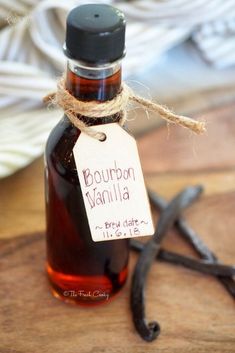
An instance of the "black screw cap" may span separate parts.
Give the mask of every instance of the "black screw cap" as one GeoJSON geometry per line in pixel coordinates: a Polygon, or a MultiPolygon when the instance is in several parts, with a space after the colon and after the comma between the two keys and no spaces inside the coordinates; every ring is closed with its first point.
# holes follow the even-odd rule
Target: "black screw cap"
{"type": "Polygon", "coordinates": [[[125,52],[125,26],[126,24],[124,14],[119,10],[109,5],[103,4],[88,4],[76,7],[68,14],[65,46],[64,51],[66,56],[72,59],[92,63],[105,63],[112,62],[122,57],[125,52]]]}

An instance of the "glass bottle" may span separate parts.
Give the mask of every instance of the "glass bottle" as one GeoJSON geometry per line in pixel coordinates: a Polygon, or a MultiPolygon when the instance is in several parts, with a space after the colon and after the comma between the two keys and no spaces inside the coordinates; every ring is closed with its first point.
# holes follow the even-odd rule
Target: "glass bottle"
{"type": "MultiPolygon", "coordinates": [[[[45,154],[45,182],[47,231],[46,235],[47,245],[47,272],[53,294],[65,301],[87,305],[92,305],[107,302],[122,288],[127,278],[128,266],[129,244],[128,239],[99,242],[94,242],[91,237],[79,180],[73,155],[73,148],[81,132],[71,122],[65,115],[51,133],[47,142],[45,154]]],[[[96,32],[98,42],[100,33],[104,31],[112,33],[110,22],[105,26],[104,20],[100,30],[100,24],[80,23],[78,18],[84,18],[84,7],[88,18],[99,18],[107,15],[107,11],[113,14],[115,21],[119,20],[119,26],[125,26],[122,14],[112,7],[107,5],[85,5],[75,8],[69,15],[67,21],[67,32],[65,52],[69,57],[67,66],[66,89],[75,97],[84,101],[94,100],[101,101],[109,100],[115,97],[121,89],[121,63],[120,59],[123,53],[120,46],[119,54],[116,60],[109,60],[113,52],[108,41],[105,49],[97,54],[96,50],[92,45],[94,38],[90,39],[87,33],[88,25],[98,28],[96,32]],[[89,50],[89,62],[83,60],[86,59],[87,41],[84,45],[84,50],[77,54],[76,48],[71,45],[70,31],[71,15],[74,20],[74,11],[79,28],[81,39],[86,38],[94,51],[94,59],[91,63],[91,50],[89,50]],[[107,60],[98,60],[101,56],[107,60]]],[[[89,117],[79,116],[77,117],[90,125],[118,122],[119,114],[97,119],[93,122],[89,117]]],[[[122,27],[122,37],[124,42],[123,33],[122,27]]]]}

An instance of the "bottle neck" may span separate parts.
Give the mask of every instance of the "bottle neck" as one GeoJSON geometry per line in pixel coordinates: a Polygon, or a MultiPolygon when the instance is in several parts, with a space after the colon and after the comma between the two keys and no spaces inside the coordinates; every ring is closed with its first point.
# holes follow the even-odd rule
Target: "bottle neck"
{"type": "Polygon", "coordinates": [[[119,92],[121,87],[121,65],[120,61],[110,64],[106,64],[102,66],[86,66],[78,62],[72,60],[68,60],[67,70],[66,85],[69,92],[75,97],[81,100],[88,101],[92,100],[103,101],[110,100],[114,98],[119,92]]]}

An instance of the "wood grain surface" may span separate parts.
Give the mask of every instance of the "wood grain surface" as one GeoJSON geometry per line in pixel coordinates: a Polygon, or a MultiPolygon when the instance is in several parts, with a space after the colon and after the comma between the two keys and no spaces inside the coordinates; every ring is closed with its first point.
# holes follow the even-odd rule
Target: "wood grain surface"
{"type": "MultiPolygon", "coordinates": [[[[51,296],[44,269],[45,258],[43,180],[43,162],[40,158],[29,167],[0,182],[0,353],[113,353],[167,352],[172,353],[200,352],[231,353],[235,352],[235,325],[234,302],[219,282],[213,278],[183,268],[160,262],[154,264],[148,279],[146,291],[147,313],[148,319],[156,319],[160,322],[162,331],[158,340],[151,343],[144,342],[136,333],[133,326],[129,307],[130,277],[124,289],[111,303],[93,309],[64,304],[51,296]]],[[[208,113],[204,117],[208,122],[208,131],[205,137],[193,137],[184,130],[174,127],[170,128],[169,138],[166,126],[139,138],[140,153],[145,174],[147,185],[168,199],[186,185],[199,183],[205,185],[205,192],[201,199],[185,212],[185,217],[206,243],[226,264],[235,263],[235,215],[235,121],[234,116],[235,104],[208,113]]],[[[164,248],[187,254],[195,255],[188,245],[184,242],[176,231],[172,229],[164,242],[164,248]]],[[[130,276],[138,255],[132,253],[130,261],[130,276]]]]}

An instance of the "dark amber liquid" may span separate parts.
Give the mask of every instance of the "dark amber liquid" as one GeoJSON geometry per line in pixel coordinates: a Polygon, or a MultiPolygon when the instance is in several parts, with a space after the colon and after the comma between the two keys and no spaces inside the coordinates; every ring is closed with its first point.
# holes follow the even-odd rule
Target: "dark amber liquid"
{"type": "MultiPolygon", "coordinates": [[[[91,236],[74,159],[72,150],[81,132],[71,124],[65,115],[51,133],[46,146],[45,161],[46,206],[47,216],[47,271],[53,294],[65,301],[90,305],[107,302],[120,290],[126,281],[129,249],[129,240],[119,240],[100,242],[93,242],[91,236]]],[[[68,70],[67,79],[67,89],[75,96],[85,100],[96,100],[103,101],[113,98],[118,92],[120,88],[121,76],[120,71],[109,77],[99,80],[87,79],[80,77],[68,70]]],[[[118,121],[119,117],[117,114],[112,116],[98,119],[95,124],[107,123],[118,121]]],[[[82,117],[88,123],[92,123],[88,118],[82,117]]]]}

